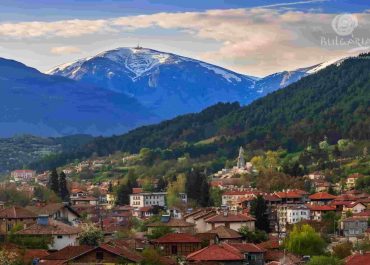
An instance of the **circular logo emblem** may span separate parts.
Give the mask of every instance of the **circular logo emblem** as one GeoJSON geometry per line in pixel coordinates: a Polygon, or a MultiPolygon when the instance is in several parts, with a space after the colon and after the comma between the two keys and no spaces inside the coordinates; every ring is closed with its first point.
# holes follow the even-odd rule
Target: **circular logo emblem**
{"type": "Polygon", "coordinates": [[[341,36],[347,36],[351,34],[352,34],[353,30],[358,26],[358,22],[357,17],[351,14],[341,14],[336,16],[335,16],[333,20],[332,21],[332,27],[337,34],[341,36]]]}

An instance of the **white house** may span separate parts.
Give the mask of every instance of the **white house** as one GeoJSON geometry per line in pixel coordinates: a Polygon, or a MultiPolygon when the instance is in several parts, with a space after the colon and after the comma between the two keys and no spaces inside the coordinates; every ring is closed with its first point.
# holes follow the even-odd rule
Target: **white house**
{"type": "Polygon", "coordinates": [[[165,200],[167,192],[144,192],[142,193],[130,194],[130,206],[136,208],[138,208],[150,206],[160,206],[164,207],[166,205],[165,200]]]}
{"type": "Polygon", "coordinates": [[[11,178],[16,182],[26,182],[30,181],[35,178],[36,174],[36,172],[32,170],[15,170],[11,172],[11,178]]]}
{"type": "Polygon", "coordinates": [[[50,220],[48,215],[40,215],[37,220],[37,223],[31,226],[16,233],[16,234],[24,236],[37,237],[45,236],[46,237],[51,237],[51,240],[48,246],[49,249],[54,250],[59,250],[67,246],[73,246],[78,245],[78,235],[81,231],[80,228],[68,225],[58,221],[50,220]]]}
{"type": "Polygon", "coordinates": [[[287,224],[295,224],[303,220],[309,220],[310,218],[310,212],[309,208],[305,205],[297,204],[292,205],[286,204],[281,205],[277,206],[278,228],[279,232],[286,232],[286,228],[287,224]]]}

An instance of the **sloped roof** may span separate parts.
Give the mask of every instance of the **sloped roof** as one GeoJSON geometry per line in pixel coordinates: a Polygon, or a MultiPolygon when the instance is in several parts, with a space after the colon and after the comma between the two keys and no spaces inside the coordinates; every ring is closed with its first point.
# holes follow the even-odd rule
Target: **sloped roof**
{"type": "Polygon", "coordinates": [[[361,265],[370,264],[370,252],[367,252],[363,254],[357,253],[350,256],[345,259],[345,265],[361,265]]]}
{"type": "Polygon", "coordinates": [[[211,223],[230,222],[240,222],[255,221],[255,218],[242,214],[228,214],[226,215],[222,213],[217,215],[216,215],[209,218],[205,220],[206,222],[211,223]]]}
{"type": "Polygon", "coordinates": [[[309,199],[314,200],[332,200],[338,197],[333,195],[332,195],[326,192],[319,192],[314,194],[313,194],[309,196],[309,199]]]}
{"type": "Polygon", "coordinates": [[[25,208],[31,211],[38,215],[43,214],[51,215],[55,213],[59,210],[63,208],[67,208],[68,209],[73,213],[79,217],[81,215],[70,206],[64,203],[49,203],[44,206],[39,207],[37,206],[28,206],[25,208]]]}
{"type": "Polygon", "coordinates": [[[161,237],[156,240],[155,240],[152,242],[159,243],[200,243],[201,241],[197,238],[187,233],[171,233],[161,237]]]}
{"type": "Polygon", "coordinates": [[[217,236],[221,239],[235,239],[243,237],[236,231],[232,229],[228,228],[224,226],[219,226],[206,232],[207,233],[212,233],[217,234],[217,236]]]}
{"type": "Polygon", "coordinates": [[[202,249],[192,253],[188,255],[186,259],[190,261],[239,261],[244,260],[244,256],[239,252],[232,248],[230,249],[226,244],[222,244],[218,245],[214,244],[202,249]]]}
{"type": "Polygon", "coordinates": [[[165,226],[170,227],[191,227],[195,226],[195,224],[184,221],[186,220],[180,219],[176,219],[172,218],[167,222],[158,222],[152,223],[147,225],[147,227],[161,227],[165,226]]]}
{"type": "Polygon", "coordinates": [[[333,206],[327,205],[312,205],[308,204],[307,207],[312,211],[334,211],[337,209],[333,206]]]}
{"type": "Polygon", "coordinates": [[[227,245],[229,245],[239,250],[240,252],[245,253],[262,253],[266,252],[266,249],[260,247],[254,244],[250,243],[230,243],[227,245]]]}
{"type": "Polygon", "coordinates": [[[12,207],[4,209],[0,211],[0,218],[6,218],[11,219],[9,218],[15,219],[15,218],[19,219],[36,218],[37,216],[36,214],[22,207],[14,206],[12,206],[12,207]]]}
{"type": "Polygon", "coordinates": [[[37,223],[27,228],[17,232],[17,234],[24,235],[70,235],[77,234],[81,232],[81,228],[71,226],[55,220],[49,220],[49,221],[48,225],[43,225],[37,224],[37,223]]]}

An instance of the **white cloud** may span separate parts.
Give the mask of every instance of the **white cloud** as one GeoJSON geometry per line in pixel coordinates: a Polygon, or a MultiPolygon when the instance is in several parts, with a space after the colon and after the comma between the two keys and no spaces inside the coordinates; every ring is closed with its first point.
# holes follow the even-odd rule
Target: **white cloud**
{"type": "Polygon", "coordinates": [[[53,47],[50,49],[50,53],[58,55],[66,55],[70,54],[79,53],[81,52],[81,49],[77,47],[71,46],[60,46],[56,47],[53,47]]]}
{"type": "MultiPolygon", "coordinates": [[[[335,58],[356,47],[323,47],[319,41],[322,36],[333,38],[337,36],[331,27],[331,22],[335,14],[331,14],[312,12],[302,12],[289,9],[280,10],[264,8],[212,10],[201,12],[167,13],[158,13],[150,15],[131,16],[100,20],[70,20],[50,22],[27,22],[0,24],[0,38],[10,39],[41,38],[46,41],[55,38],[83,38],[87,35],[93,36],[99,33],[110,34],[135,33],[135,31],[145,29],[153,30],[146,40],[155,39],[155,29],[175,30],[192,39],[212,41],[218,44],[219,48],[200,52],[197,57],[247,74],[263,75],[286,69],[292,69],[306,65],[314,64],[335,58]]],[[[355,37],[370,38],[370,13],[355,14],[359,21],[359,27],[354,31],[355,37]]],[[[56,49],[54,53],[72,52],[68,49],[56,49]]],[[[295,4],[311,1],[300,1],[295,4]]]]}

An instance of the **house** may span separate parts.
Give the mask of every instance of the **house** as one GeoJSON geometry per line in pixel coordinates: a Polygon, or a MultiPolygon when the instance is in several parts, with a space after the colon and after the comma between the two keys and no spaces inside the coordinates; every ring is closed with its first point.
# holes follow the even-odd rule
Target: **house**
{"type": "Polygon", "coordinates": [[[336,199],[336,196],[330,194],[326,192],[320,192],[313,194],[309,196],[309,198],[311,202],[311,204],[322,205],[326,205],[328,204],[335,199],[336,199]]]}
{"type": "Polygon", "coordinates": [[[221,242],[240,243],[242,242],[242,236],[236,231],[232,229],[228,228],[224,226],[217,226],[217,227],[206,232],[207,233],[212,234],[216,234],[216,240],[218,243],[221,242]]]}
{"type": "Polygon", "coordinates": [[[11,172],[11,178],[16,182],[28,182],[32,180],[36,177],[36,172],[33,170],[15,170],[11,172]]]}
{"type": "Polygon", "coordinates": [[[137,208],[133,210],[133,216],[137,217],[141,219],[146,219],[152,216],[153,216],[153,207],[151,206],[147,206],[143,207],[137,208]]]}
{"type": "Polygon", "coordinates": [[[251,190],[230,190],[232,191],[227,191],[223,193],[222,198],[222,205],[228,206],[229,210],[235,211],[239,208],[241,207],[240,204],[243,200],[247,199],[251,199],[251,200],[255,199],[259,192],[251,190]]]}
{"type": "Polygon", "coordinates": [[[264,265],[264,256],[265,250],[253,244],[245,243],[246,244],[240,243],[231,244],[227,243],[223,243],[218,245],[216,244],[206,247],[190,254],[185,259],[191,264],[203,263],[210,262],[217,262],[221,264],[229,265],[240,265],[244,264],[257,265],[264,265]]]}
{"type": "Polygon", "coordinates": [[[79,222],[80,214],[75,210],[67,203],[49,203],[45,205],[28,206],[25,208],[33,212],[37,215],[47,215],[52,219],[59,221],[68,223],[76,226],[79,222]]]}
{"type": "Polygon", "coordinates": [[[278,226],[277,230],[284,233],[286,232],[287,224],[294,224],[299,222],[303,220],[309,220],[310,218],[310,211],[308,207],[304,205],[300,204],[285,204],[277,206],[277,210],[278,226]]]}
{"type": "Polygon", "coordinates": [[[345,237],[354,237],[359,236],[364,234],[368,227],[368,219],[359,217],[348,217],[350,218],[346,218],[341,221],[340,226],[342,232],[345,237]]]}
{"type": "Polygon", "coordinates": [[[311,180],[323,180],[325,179],[325,175],[321,172],[317,171],[309,174],[308,175],[307,177],[311,180]]]}
{"type": "Polygon", "coordinates": [[[205,232],[210,229],[207,224],[206,219],[207,219],[217,214],[215,209],[205,209],[203,210],[197,211],[190,215],[185,215],[185,219],[187,222],[194,223],[196,232],[201,233],[205,232]]]}
{"type": "Polygon", "coordinates": [[[116,197],[114,193],[108,193],[107,192],[106,197],[107,205],[108,203],[107,209],[112,209],[114,206],[116,201],[116,197]]]}
{"type": "Polygon", "coordinates": [[[134,208],[139,208],[143,207],[154,206],[154,205],[163,207],[166,206],[166,197],[167,193],[165,192],[144,192],[140,193],[130,194],[130,206],[134,208]]]}
{"type": "Polygon", "coordinates": [[[236,231],[238,231],[241,227],[246,226],[249,230],[250,231],[254,231],[255,229],[255,218],[252,217],[244,214],[240,214],[238,213],[234,214],[226,212],[225,212],[212,216],[205,220],[205,221],[208,225],[209,229],[214,229],[219,226],[224,226],[228,228],[230,228],[236,231]]]}
{"type": "Polygon", "coordinates": [[[11,231],[14,226],[18,225],[22,225],[23,229],[35,223],[37,218],[36,214],[22,207],[14,206],[13,207],[7,208],[0,211],[0,231],[4,233],[7,233],[11,231]]]}
{"type": "Polygon", "coordinates": [[[336,212],[336,208],[334,206],[326,205],[312,205],[308,204],[307,206],[310,211],[310,219],[316,221],[322,221],[322,219],[323,215],[329,212],[336,212]]]}
{"type": "Polygon", "coordinates": [[[66,264],[70,265],[79,264],[125,264],[138,264],[142,260],[142,256],[131,250],[123,246],[113,246],[106,244],[102,244],[99,246],[89,246],[85,245],[79,246],[69,246],[64,248],[45,257],[41,260],[40,264],[52,264],[59,265],[66,264]]]}
{"type": "Polygon", "coordinates": [[[284,204],[290,204],[305,203],[308,199],[307,197],[308,193],[304,191],[298,190],[284,190],[280,192],[275,192],[274,195],[281,199],[281,203],[284,204]]]}
{"type": "Polygon", "coordinates": [[[355,173],[350,175],[349,175],[346,180],[346,185],[347,189],[353,189],[355,188],[356,180],[362,177],[363,177],[365,176],[359,173],[355,173]]]}
{"type": "Polygon", "coordinates": [[[33,237],[41,237],[50,238],[50,242],[47,248],[54,250],[59,250],[67,246],[73,246],[78,244],[78,235],[81,231],[80,228],[74,227],[55,220],[49,220],[49,215],[39,215],[36,224],[30,226],[20,231],[16,232],[16,235],[26,236],[33,237]]]}
{"type": "Polygon", "coordinates": [[[370,252],[365,252],[367,253],[356,253],[350,256],[345,259],[345,265],[361,265],[370,264],[370,252]]]}
{"type": "Polygon", "coordinates": [[[148,229],[148,234],[152,234],[153,230],[160,227],[166,227],[171,228],[174,232],[181,233],[187,233],[194,234],[194,226],[196,226],[192,223],[189,223],[182,219],[178,219],[172,218],[171,217],[167,215],[168,216],[162,216],[160,221],[158,222],[152,223],[147,225],[148,229]]]}
{"type": "Polygon", "coordinates": [[[366,207],[363,203],[359,202],[353,202],[343,205],[343,213],[352,212],[350,213],[355,214],[363,212],[365,209],[366,211],[366,207]]]}
{"type": "Polygon", "coordinates": [[[159,249],[164,256],[186,256],[195,251],[201,249],[201,241],[196,237],[190,234],[184,233],[171,233],[157,239],[152,242],[157,249],[159,249]]]}
{"type": "Polygon", "coordinates": [[[70,198],[72,205],[92,205],[96,206],[98,203],[98,199],[96,197],[90,196],[80,196],[76,197],[72,197],[70,198]]]}

